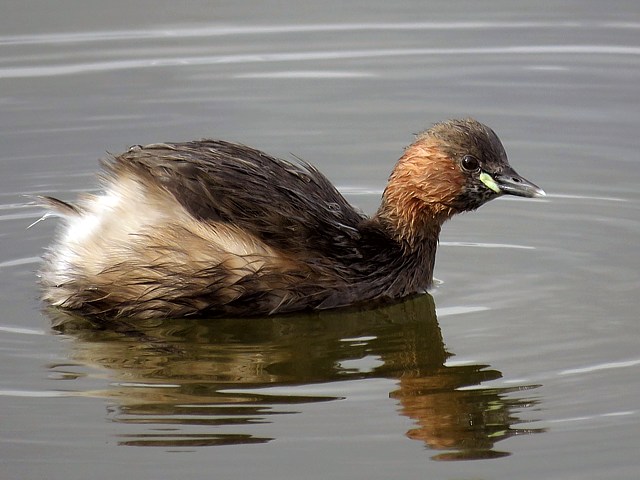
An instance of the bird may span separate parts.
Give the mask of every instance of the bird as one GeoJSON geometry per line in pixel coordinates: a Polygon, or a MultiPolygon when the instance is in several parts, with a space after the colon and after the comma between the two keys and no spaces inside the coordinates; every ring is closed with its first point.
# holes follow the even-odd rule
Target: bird
{"type": "Polygon", "coordinates": [[[544,191],[515,172],[495,131],[471,117],[438,122],[416,136],[393,167],[376,213],[369,217],[353,207],[315,166],[301,159],[283,160],[242,144],[219,140],[204,140],[131,146],[125,153],[102,160],[102,194],[82,194],[74,204],[44,195],[37,200],[49,211],[47,215],[61,216],[64,223],[52,245],[46,251],[39,275],[43,300],[49,305],[81,315],[114,318],[242,317],[281,314],[304,310],[318,310],[396,300],[426,291],[432,284],[437,245],[442,224],[457,213],[474,210],[500,195],[543,197],[544,191]]]}

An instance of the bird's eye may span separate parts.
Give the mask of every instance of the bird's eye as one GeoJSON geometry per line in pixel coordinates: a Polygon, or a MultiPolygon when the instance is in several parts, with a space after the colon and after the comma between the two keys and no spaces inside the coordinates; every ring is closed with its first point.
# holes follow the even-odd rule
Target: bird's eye
{"type": "Polygon", "coordinates": [[[479,166],[479,161],[474,157],[470,155],[467,155],[462,159],[461,164],[462,168],[466,171],[470,172],[474,172],[479,170],[480,164],[479,166]]]}

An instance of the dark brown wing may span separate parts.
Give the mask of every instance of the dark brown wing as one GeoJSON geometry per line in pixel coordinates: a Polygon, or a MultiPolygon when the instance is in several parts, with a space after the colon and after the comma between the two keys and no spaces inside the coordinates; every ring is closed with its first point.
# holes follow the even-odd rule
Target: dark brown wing
{"type": "Polygon", "coordinates": [[[231,223],[244,229],[270,245],[297,257],[308,258],[332,258],[348,262],[360,258],[357,242],[360,236],[357,226],[366,218],[351,206],[324,175],[311,165],[302,161],[296,164],[272,157],[260,151],[238,144],[221,141],[203,140],[184,143],[166,144],[154,144],[143,147],[134,147],[107,164],[107,169],[116,177],[122,169],[132,171],[160,185],[173,195],[193,216],[203,221],[231,223]]]}

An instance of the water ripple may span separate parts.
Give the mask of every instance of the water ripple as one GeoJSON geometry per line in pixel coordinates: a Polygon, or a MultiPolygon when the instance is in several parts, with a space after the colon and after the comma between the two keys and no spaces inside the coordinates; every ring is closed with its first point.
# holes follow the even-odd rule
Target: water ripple
{"type": "Polygon", "coordinates": [[[517,55],[538,55],[575,54],[590,55],[594,54],[640,56],[640,47],[611,45],[544,45],[540,46],[517,46],[466,48],[419,48],[358,50],[276,53],[256,53],[233,55],[191,56],[160,58],[141,58],[137,59],[25,67],[8,67],[0,69],[0,78],[32,78],[146,68],[188,66],[290,62],[330,60],[349,60],[386,57],[413,56],[496,55],[512,54],[517,55]]]}
{"type": "Polygon", "coordinates": [[[42,257],[30,256],[32,257],[27,257],[11,260],[0,262],[0,268],[5,268],[23,265],[39,263],[42,261],[42,257]]]}
{"type": "MultiPolygon", "coordinates": [[[[263,26],[258,25],[242,26],[217,26],[182,28],[171,27],[154,29],[90,32],[72,32],[49,34],[0,36],[0,45],[25,45],[40,44],[49,45],[58,44],[148,39],[177,38],[191,38],[238,35],[258,35],[273,34],[370,31],[438,30],[506,29],[547,28],[578,28],[586,25],[578,22],[405,22],[403,23],[355,23],[263,26]]],[[[637,24],[602,23],[598,25],[607,28],[638,28],[637,24]]],[[[590,25],[591,29],[597,25],[590,25]]]]}
{"type": "Polygon", "coordinates": [[[288,71],[266,72],[243,74],[235,75],[234,78],[259,79],[289,79],[322,78],[326,79],[333,78],[355,78],[372,77],[377,76],[372,73],[364,72],[334,71],[326,71],[303,70],[299,71],[288,71]]]}
{"type": "Polygon", "coordinates": [[[36,398],[46,398],[65,397],[78,396],[77,392],[59,391],[37,391],[15,390],[0,390],[0,396],[11,397],[36,398]]]}
{"type": "Polygon", "coordinates": [[[524,245],[511,244],[493,243],[462,242],[450,242],[444,241],[439,244],[445,246],[466,247],[487,248],[516,249],[535,249],[536,247],[524,245]]]}
{"type": "Polygon", "coordinates": [[[0,332],[20,334],[33,335],[45,335],[48,333],[43,330],[27,328],[22,327],[4,326],[0,326],[0,332]]]}
{"type": "Polygon", "coordinates": [[[635,360],[612,362],[610,362],[599,364],[578,368],[568,369],[558,372],[558,375],[572,375],[577,374],[588,373],[605,370],[623,368],[631,367],[640,365],[640,358],[635,360]]]}
{"type": "Polygon", "coordinates": [[[622,198],[617,197],[597,196],[583,195],[561,194],[547,194],[547,197],[552,198],[566,199],[587,200],[596,200],[616,202],[628,202],[629,200],[622,198]]]}

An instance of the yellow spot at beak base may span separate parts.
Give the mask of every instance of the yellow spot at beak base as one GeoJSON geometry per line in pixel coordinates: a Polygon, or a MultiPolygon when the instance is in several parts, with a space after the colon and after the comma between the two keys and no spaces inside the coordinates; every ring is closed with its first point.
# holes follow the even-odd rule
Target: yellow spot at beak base
{"type": "Polygon", "coordinates": [[[501,189],[500,188],[493,178],[488,174],[484,172],[482,172],[479,177],[480,181],[488,188],[496,193],[501,193],[501,189]]]}

